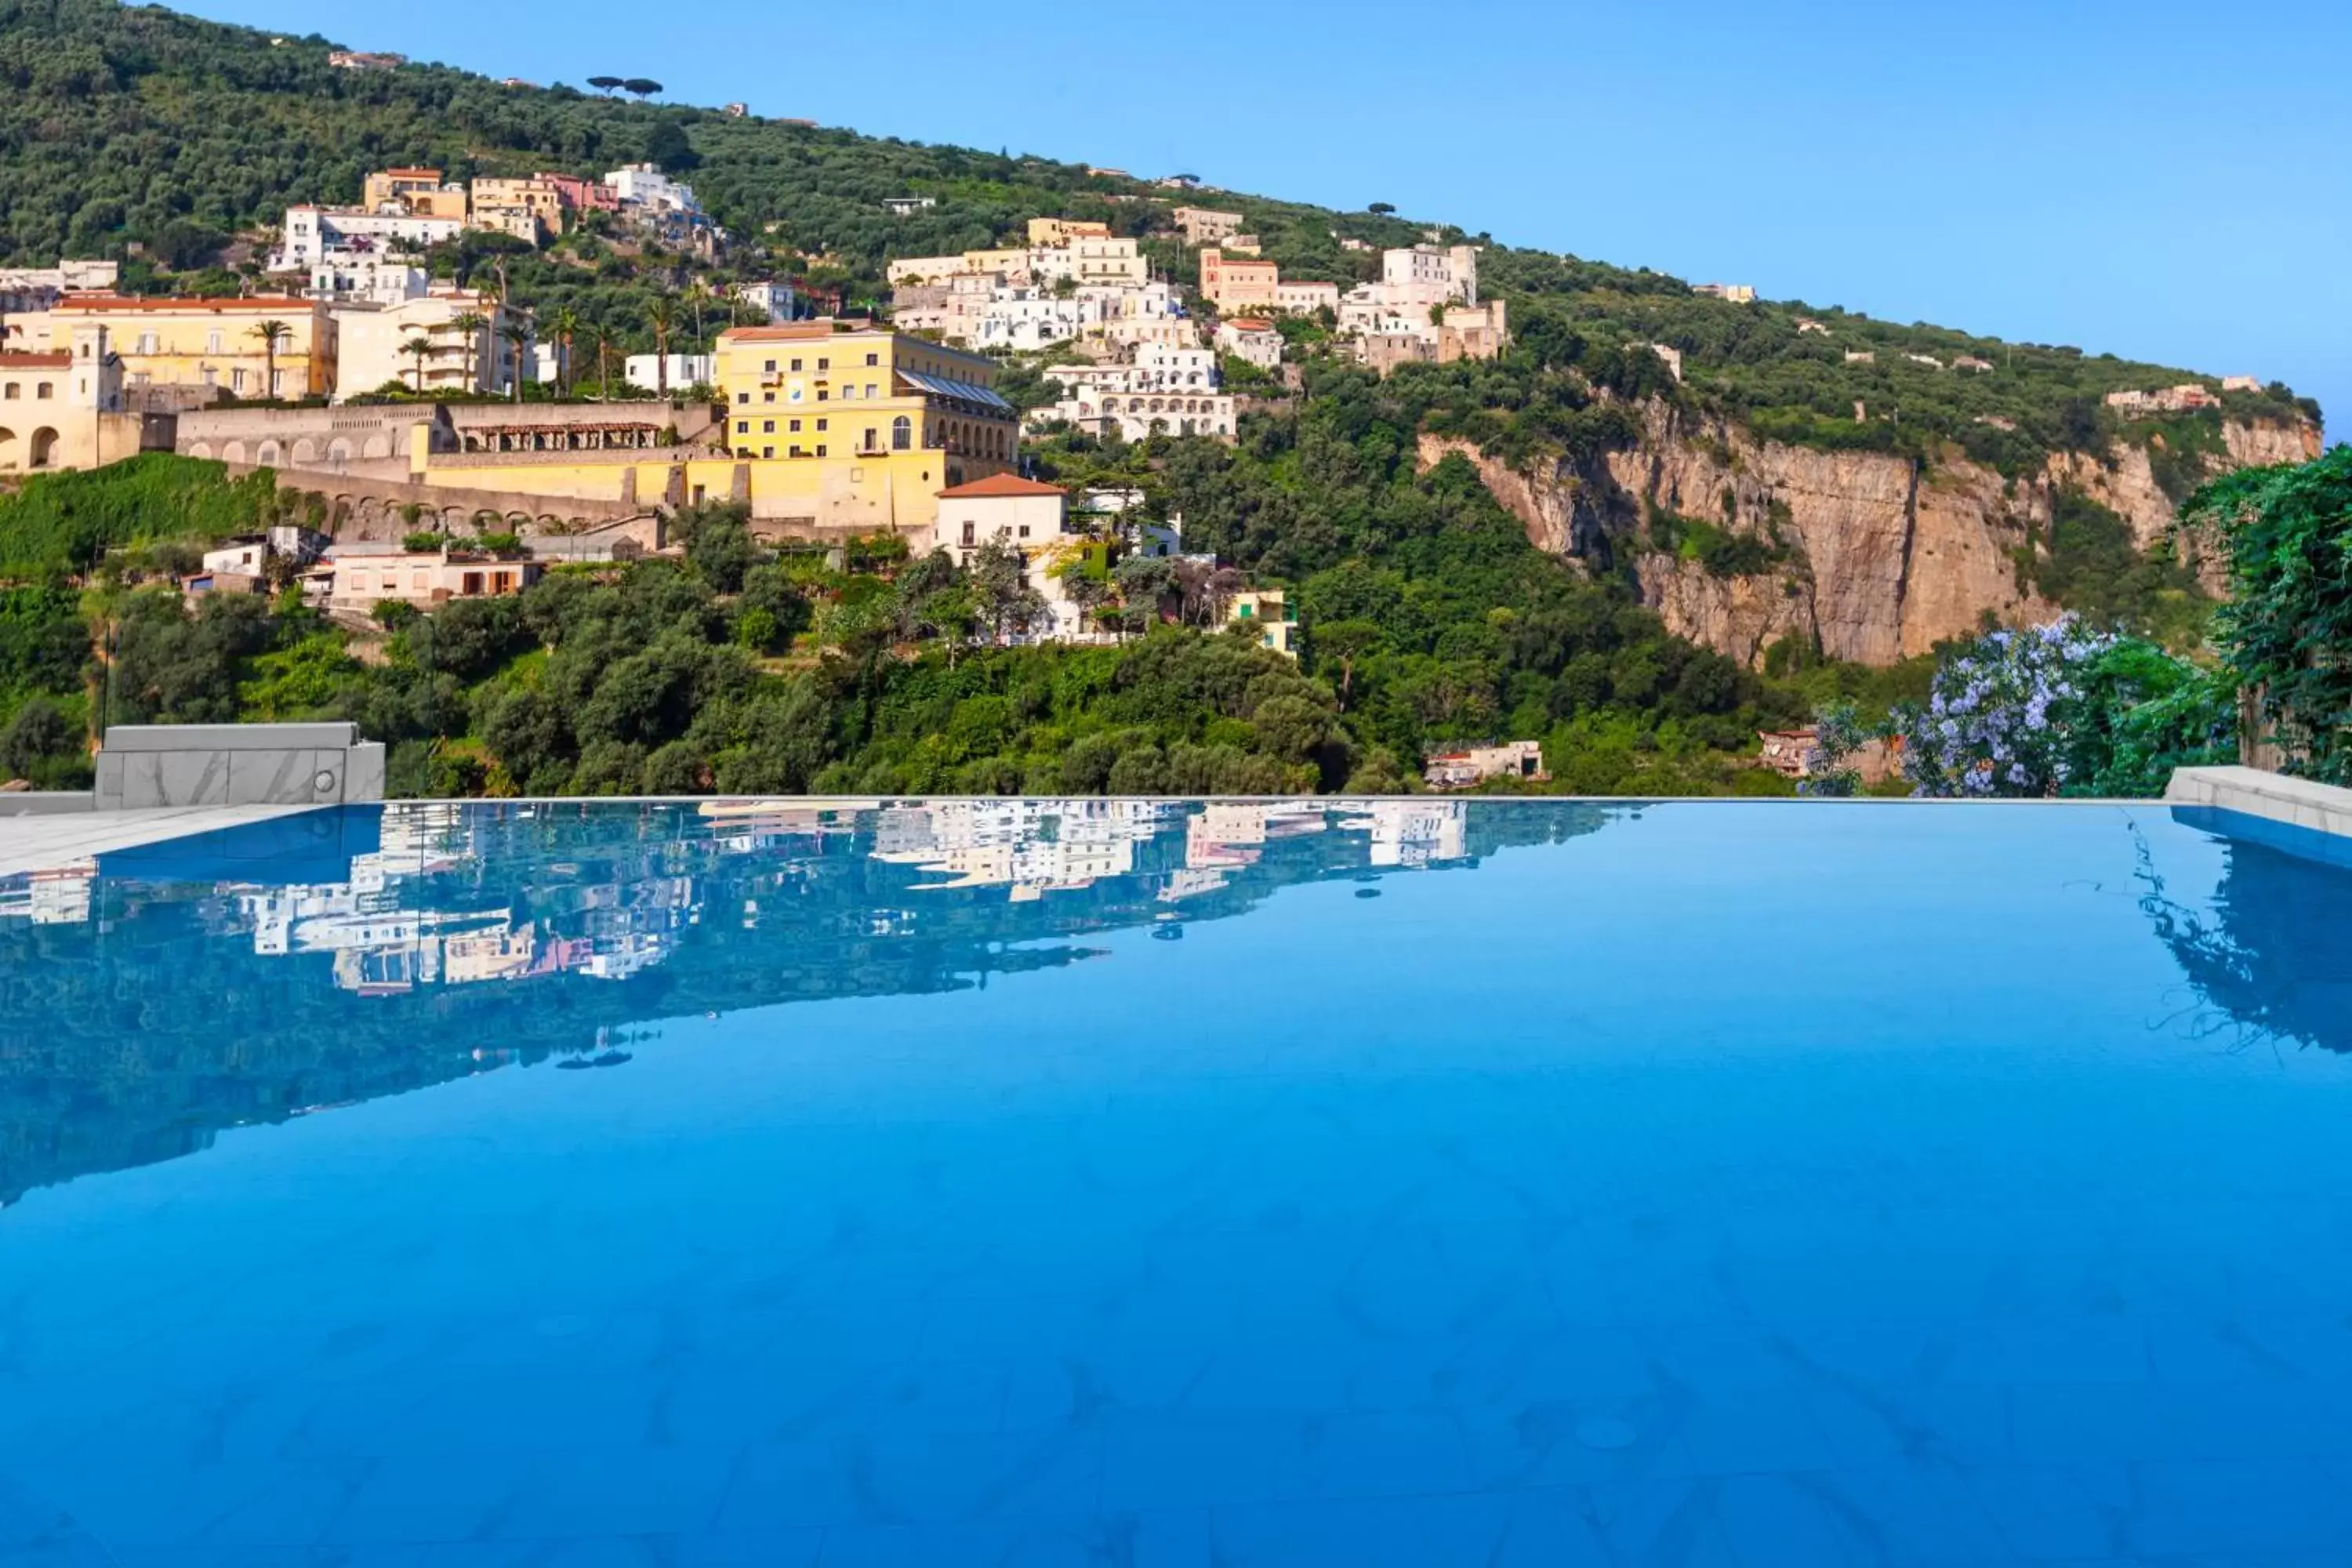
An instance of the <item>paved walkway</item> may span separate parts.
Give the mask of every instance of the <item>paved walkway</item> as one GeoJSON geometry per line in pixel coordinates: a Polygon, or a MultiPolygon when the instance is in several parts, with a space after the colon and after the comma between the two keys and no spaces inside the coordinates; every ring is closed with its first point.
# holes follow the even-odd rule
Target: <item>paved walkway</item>
{"type": "Polygon", "coordinates": [[[0,818],[0,877],[66,866],[100,854],[289,816],[318,808],[312,806],[178,807],[140,811],[90,812],[0,818]]]}

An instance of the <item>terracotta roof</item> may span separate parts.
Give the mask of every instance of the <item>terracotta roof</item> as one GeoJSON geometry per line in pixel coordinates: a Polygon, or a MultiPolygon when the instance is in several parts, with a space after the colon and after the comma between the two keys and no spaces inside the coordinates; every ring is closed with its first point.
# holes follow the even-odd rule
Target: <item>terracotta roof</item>
{"type": "Polygon", "coordinates": [[[835,335],[832,321],[828,320],[781,325],[730,328],[719,335],[722,342],[747,342],[807,341],[829,338],[835,335]]]}
{"type": "Polygon", "coordinates": [[[938,492],[940,499],[982,499],[1052,496],[1062,497],[1066,493],[1059,487],[1024,479],[1010,473],[1000,473],[938,492]]]}
{"type": "Polygon", "coordinates": [[[236,310],[278,310],[310,314],[316,309],[316,300],[284,297],[247,297],[215,299],[173,298],[143,298],[95,293],[67,294],[58,303],[58,310],[207,310],[216,313],[236,310]]]}
{"type": "Polygon", "coordinates": [[[0,369],[58,369],[69,368],[73,359],[69,353],[0,353],[0,369]]]}
{"type": "Polygon", "coordinates": [[[1265,319],[1255,318],[1235,318],[1228,321],[1225,324],[1238,331],[1262,331],[1274,330],[1272,322],[1265,319]]]}

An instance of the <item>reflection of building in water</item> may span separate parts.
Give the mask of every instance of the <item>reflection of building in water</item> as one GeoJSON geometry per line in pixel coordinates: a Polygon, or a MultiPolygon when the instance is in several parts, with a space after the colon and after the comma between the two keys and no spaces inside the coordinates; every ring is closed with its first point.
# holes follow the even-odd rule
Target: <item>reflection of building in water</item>
{"type": "Polygon", "coordinates": [[[874,858],[949,877],[946,882],[922,884],[922,890],[1005,885],[1016,902],[1039,898],[1048,891],[1082,889],[1101,879],[1132,873],[1137,845],[1151,838],[1178,807],[1157,801],[1106,799],[1043,800],[995,798],[942,802],[885,810],[876,817],[874,858]]]}
{"type": "Polygon", "coordinates": [[[1171,902],[1219,889],[1226,884],[1226,872],[1257,863],[1268,841],[1324,832],[1329,824],[1322,804],[1303,803],[1209,803],[1186,818],[1185,869],[1169,878],[1159,897],[1171,902]]]}
{"type": "MultiPolygon", "coordinates": [[[[391,803],[383,807],[378,850],[352,858],[347,881],[278,888],[229,887],[236,928],[251,930],[256,952],[266,956],[331,952],[336,985],[363,994],[394,994],[423,985],[516,981],[570,971],[598,978],[625,979],[663,961],[700,912],[695,878],[677,874],[644,875],[688,841],[643,839],[630,845],[609,881],[562,884],[541,890],[554,908],[518,925],[513,909],[443,910],[430,907],[420,889],[425,879],[486,865],[484,836],[497,831],[500,819],[457,804],[391,803]]],[[[737,850],[730,840],[691,840],[709,854],[737,850]]]]}
{"type": "Polygon", "coordinates": [[[1458,800],[1385,799],[1337,803],[1348,814],[1339,824],[1343,831],[1370,833],[1370,840],[1368,864],[1372,867],[1415,867],[1466,857],[1467,803],[1458,800]]]}
{"type": "Polygon", "coordinates": [[[82,924],[89,919],[91,906],[91,885],[98,871],[94,860],[83,859],[62,867],[41,869],[0,879],[0,919],[25,919],[37,925],[82,924]]]}

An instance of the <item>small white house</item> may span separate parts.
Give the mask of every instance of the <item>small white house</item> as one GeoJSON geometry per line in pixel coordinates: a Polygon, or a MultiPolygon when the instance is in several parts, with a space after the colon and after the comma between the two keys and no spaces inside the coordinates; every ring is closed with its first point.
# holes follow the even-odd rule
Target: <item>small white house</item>
{"type": "MultiPolygon", "coordinates": [[[[716,384],[715,357],[709,354],[672,353],[667,356],[667,390],[677,391],[699,384],[708,385],[716,384]]],[[[625,362],[625,380],[627,384],[651,393],[665,390],[660,382],[659,368],[662,357],[653,354],[628,355],[625,362]]]]}

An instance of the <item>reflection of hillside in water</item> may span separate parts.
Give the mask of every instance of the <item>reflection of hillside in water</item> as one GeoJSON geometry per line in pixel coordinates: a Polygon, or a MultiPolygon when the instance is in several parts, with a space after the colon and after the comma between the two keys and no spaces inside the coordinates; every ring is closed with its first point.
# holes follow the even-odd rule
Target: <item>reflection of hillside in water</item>
{"type": "Polygon", "coordinates": [[[2266,1037],[2282,1037],[2337,1052],[2352,1051],[2352,869],[2330,858],[2345,856],[2345,845],[2312,832],[2192,808],[2175,808],[2174,816],[2187,825],[2227,837],[2225,870],[2207,909],[2191,908],[2173,900],[2142,848],[2142,907],[2203,1003],[2220,1015],[2203,1021],[2205,1028],[2247,1045],[2266,1037]]]}
{"type": "Polygon", "coordinates": [[[512,1062],[600,1051],[631,1025],[793,1001],[944,991],[1087,958],[1087,933],[1240,916],[1286,884],[1423,868],[1472,866],[1492,850],[1597,832],[1619,808],[1435,800],[1199,805],[1092,800],[983,800],[856,808],[786,803],[702,805],[391,805],[341,819],[360,847],[294,873],[243,870],[232,836],[214,857],[136,858],[134,876],[86,865],[0,881],[0,1202],[76,1174],[166,1159],[205,1147],[217,1129],[403,1091],[512,1062]]]}

